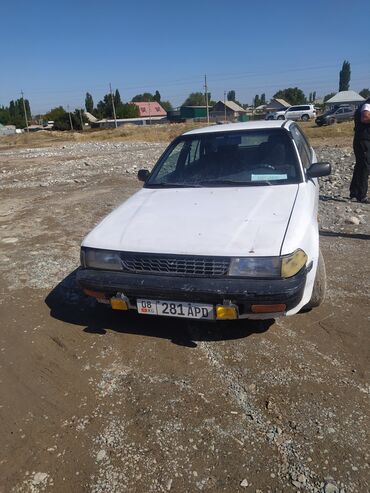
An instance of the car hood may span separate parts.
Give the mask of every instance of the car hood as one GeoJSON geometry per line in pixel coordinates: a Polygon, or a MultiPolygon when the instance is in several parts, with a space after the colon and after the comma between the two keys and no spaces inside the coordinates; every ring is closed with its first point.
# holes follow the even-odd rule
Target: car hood
{"type": "Polygon", "coordinates": [[[228,256],[279,256],[287,226],[299,187],[297,184],[250,187],[153,189],[143,188],[109,215],[89,233],[81,245],[89,247],[123,251],[199,255],[228,256]]]}

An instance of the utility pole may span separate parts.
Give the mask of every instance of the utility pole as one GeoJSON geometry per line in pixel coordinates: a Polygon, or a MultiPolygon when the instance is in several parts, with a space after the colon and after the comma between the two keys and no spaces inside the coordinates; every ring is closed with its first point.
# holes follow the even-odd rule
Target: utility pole
{"type": "Polygon", "coordinates": [[[67,105],[67,108],[69,116],[70,126],[71,130],[74,130],[73,127],[71,115],[69,108],[69,105],[67,105]]]}
{"type": "Polygon", "coordinates": [[[109,84],[110,90],[111,99],[112,103],[113,113],[115,124],[115,128],[117,128],[117,121],[115,108],[114,99],[111,86],[111,83],[109,84]]]}
{"type": "Polygon", "coordinates": [[[29,130],[27,114],[25,102],[24,95],[23,91],[21,91],[22,101],[23,101],[23,105],[25,120],[27,131],[28,133],[29,131],[29,130]]]}
{"type": "Polygon", "coordinates": [[[79,111],[81,123],[81,130],[84,131],[84,126],[82,114],[82,110],[80,109],[79,111]]]}
{"type": "Polygon", "coordinates": [[[208,97],[208,93],[207,78],[205,74],[205,85],[204,83],[205,93],[206,106],[207,116],[207,124],[209,124],[209,112],[208,97]]]}
{"type": "Polygon", "coordinates": [[[227,118],[226,113],[226,91],[224,91],[224,117],[225,123],[227,118]]]}

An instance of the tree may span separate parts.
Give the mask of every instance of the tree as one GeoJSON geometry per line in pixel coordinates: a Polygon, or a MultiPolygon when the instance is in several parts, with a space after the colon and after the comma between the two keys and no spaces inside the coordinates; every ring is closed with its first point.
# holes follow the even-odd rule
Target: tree
{"type": "Polygon", "coordinates": [[[64,114],[59,115],[54,121],[53,129],[61,131],[66,131],[71,130],[70,118],[72,121],[73,129],[76,130],[81,130],[81,120],[79,114],[79,110],[75,110],[75,112],[70,114],[66,112],[64,112],[64,114]]]}
{"type": "Polygon", "coordinates": [[[158,102],[159,104],[161,100],[161,96],[158,90],[157,89],[153,97],[154,101],[158,102]]]}
{"type": "Polygon", "coordinates": [[[304,104],[306,102],[306,98],[302,90],[296,87],[292,88],[289,88],[281,90],[274,94],[273,98],[277,98],[286,100],[290,105],[304,104]]]}
{"type": "Polygon", "coordinates": [[[154,101],[154,96],[152,93],[146,92],[145,93],[134,96],[131,101],[134,102],[150,102],[154,101]]]}
{"type": "Polygon", "coordinates": [[[173,110],[173,107],[170,101],[161,101],[160,104],[165,111],[169,111],[173,110]]]}
{"type": "Polygon", "coordinates": [[[227,94],[227,99],[228,101],[232,101],[235,102],[236,95],[235,90],[230,90],[227,94]]]}
{"type": "Polygon", "coordinates": [[[9,109],[6,107],[2,107],[4,106],[0,107],[0,122],[2,125],[6,125],[10,124],[10,118],[9,109]]]}
{"type": "Polygon", "coordinates": [[[350,64],[349,62],[345,60],[342,65],[342,69],[339,74],[339,91],[348,91],[349,89],[350,80],[351,74],[350,64]]]}
{"type": "Polygon", "coordinates": [[[333,92],[331,93],[330,93],[324,96],[324,97],[323,101],[325,102],[330,99],[334,96],[335,96],[335,94],[337,93],[333,92]]]}
{"type": "Polygon", "coordinates": [[[126,103],[126,104],[121,103],[120,105],[116,107],[116,114],[117,118],[136,118],[140,117],[140,111],[138,107],[134,104],[130,103],[126,103]]]}
{"type": "Polygon", "coordinates": [[[253,104],[254,108],[256,108],[261,105],[261,101],[259,96],[258,94],[254,97],[253,104]]]}
{"type": "Polygon", "coordinates": [[[362,89],[359,93],[360,95],[366,99],[368,99],[370,96],[370,89],[367,89],[366,88],[362,89]]]}
{"type": "MultiPolygon", "coordinates": [[[[184,101],[183,106],[204,106],[206,105],[206,101],[204,93],[199,92],[195,92],[190,94],[186,100],[184,101]]],[[[211,93],[208,93],[208,101],[210,105],[211,99],[211,93]]]]}
{"type": "Polygon", "coordinates": [[[94,109],[94,104],[93,99],[91,94],[87,92],[85,98],[85,108],[87,112],[92,113],[94,109]]]}
{"type": "Polygon", "coordinates": [[[122,105],[121,97],[119,92],[117,88],[116,90],[113,98],[114,102],[115,108],[120,107],[118,106],[122,105]]]}
{"type": "Polygon", "coordinates": [[[262,105],[265,105],[266,103],[266,98],[265,93],[263,93],[261,94],[261,98],[260,102],[261,100],[260,104],[262,105]]]}
{"type": "Polygon", "coordinates": [[[47,121],[54,121],[65,114],[66,114],[66,112],[62,106],[60,106],[50,110],[49,112],[44,115],[44,119],[47,121]]]}

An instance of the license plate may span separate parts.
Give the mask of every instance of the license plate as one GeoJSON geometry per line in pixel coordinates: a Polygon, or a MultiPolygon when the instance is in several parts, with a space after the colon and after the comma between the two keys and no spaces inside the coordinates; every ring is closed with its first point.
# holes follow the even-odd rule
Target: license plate
{"type": "Polygon", "coordinates": [[[201,319],[214,319],[214,310],[213,305],[195,303],[167,301],[158,300],[138,299],[137,304],[138,313],[148,315],[155,315],[201,319]]]}

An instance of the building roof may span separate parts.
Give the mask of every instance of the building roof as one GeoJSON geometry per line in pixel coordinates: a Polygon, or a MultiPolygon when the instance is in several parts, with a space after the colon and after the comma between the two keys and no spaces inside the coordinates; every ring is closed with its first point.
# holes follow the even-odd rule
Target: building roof
{"type": "Polygon", "coordinates": [[[356,92],[352,90],[348,90],[350,91],[341,91],[339,92],[334,96],[325,102],[326,104],[337,103],[358,102],[365,101],[365,100],[361,95],[356,92]]]}
{"type": "Polygon", "coordinates": [[[93,115],[89,112],[85,111],[84,110],[84,114],[87,119],[90,123],[92,122],[96,122],[98,119],[93,115]]]}
{"type": "Polygon", "coordinates": [[[224,105],[230,109],[235,112],[246,112],[246,110],[233,101],[228,101],[230,100],[224,101],[219,100],[224,104],[224,105]]]}
{"type": "Polygon", "coordinates": [[[275,101],[287,108],[291,106],[292,105],[288,103],[288,102],[281,98],[273,98],[270,102],[271,104],[271,101],[275,101]]]}
{"type": "Polygon", "coordinates": [[[167,113],[161,106],[158,102],[135,102],[131,103],[134,104],[139,107],[140,117],[164,117],[168,114],[167,113]]]}

